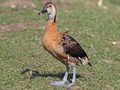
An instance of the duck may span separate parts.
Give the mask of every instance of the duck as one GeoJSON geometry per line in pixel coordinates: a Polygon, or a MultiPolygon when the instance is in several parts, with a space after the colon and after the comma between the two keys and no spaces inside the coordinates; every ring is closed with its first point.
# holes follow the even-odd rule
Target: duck
{"type": "Polygon", "coordinates": [[[54,58],[58,60],[66,66],[66,69],[65,74],[62,80],[63,81],[51,81],[51,83],[49,84],[56,86],[62,86],[66,88],[68,88],[74,85],[76,80],[76,65],[79,66],[83,66],[88,65],[92,66],[88,57],[86,53],[80,45],[72,36],[71,36],[67,34],[71,31],[69,30],[61,33],[57,31],[56,22],[56,8],[55,4],[51,2],[47,2],[44,6],[43,10],[38,13],[39,15],[47,13],[48,15],[47,24],[45,32],[42,39],[42,44],[45,50],[49,52],[54,58]],[[73,67],[73,73],[72,82],[69,84],[64,86],[65,83],[68,83],[67,79],[68,77],[69,69],[69,65],[73,67]]]}

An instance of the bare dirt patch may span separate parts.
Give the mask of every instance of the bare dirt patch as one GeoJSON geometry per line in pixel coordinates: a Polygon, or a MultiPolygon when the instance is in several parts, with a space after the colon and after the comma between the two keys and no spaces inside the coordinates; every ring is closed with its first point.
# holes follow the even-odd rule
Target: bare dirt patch
{"type": "Polygon", "coordinates": [[[42,25],[42,26],[39,24],[30,24],[26,25],[30,28],[35,29],[41,29],[45,30],[46,29],[46,25],[42,25]]]}
{"type": "Polygon", "coordinates": [[[69,0],[72,2],[70,3],[75,2],[82,2],[88,5],[90,4],[91,5],[95,4],[94,0],[69,0]]]}
{"type": "Polygon", "coordinates": [[[107,59],[102,59],[103,62],[108,63],[112,63],[112,61],[107,59]]]}
{"type": "Polygon", "coordinates": [[[81,2],[87,4],[89,6],[90,5],[94,5],[96,3],[92,0],[69,0],[69,2],[67,2],[64,0],[36,0],[39,2],[44,4],[48,2],[52,2],[57,6],[59,6],[63,8],[67,8],[71,6],[71,4],[72,6],[74,2],[81,2]]]}
{"type": "Polygon", "coordinates": [[[74,90],[81,89],[81,87],[79,86],[72,86],[67,90],[74,90]]]}
{"type": "Polygon", "coordinates": [[[82,85],[84,86],[79,87],[81,86],[72,86],[67,90],[80,90],[78,89],[82,90],[82,89],[87,87],[87,85],[82,85]]]}
{"type": "Polygon", "coordinates": [[[116,46],[120,47],[120,40],[112,42],[108,42],[108,44],[118,45],[116,46]]]}
{"type": "Polygon", "coordinates": [[[120,47],[120,41],[116,41],[117,46],[120,47]]]}
{"type": "Polygon", "coordinates": [[[51,2],[56,3],[58,1],[56,0],[51,0],[53,1],[49,0],[37,0],[40,2],[44,4],[48,2],[51,2]]]}
{"type": "Polygon", "coordinates": [[[1,5],[4,6],[8,7],[7,6],[9,7],[13,7],[13,8],[17,6],[22,6],[27,7],[27,6],[35,8],[36,6],[33,2],[25,0],[10,0],[6,2],[1,5]]]}
{"type": "Polygon", "coordinates": [[[112,86],[108,85],[104,86],[106,87],[110,90],[113,90],[114,88],[112,86]]]}
{"type": "Polygon", "coordinates": [[[51,1],[52,2],[56,5],[57,5],[61,6],[65,8],[70,6],[70,4],[64,2],[64,0],[59,0],[61,1],[55,0],[37,0],[40,2],[44,4],[51,1]]]}
{"type": "Polygon", "coordinates": [[[15,30],[21,30],[25,29],[27,25],[22,23],[12,23],[12,24],[1,26],[0,25],[0,30],[6,31],[15,30]]]}
{"type": "Polygon", "coordinates": [[[83,72],[82,73],[82,74],[87,75],[93,75],[91,72],[87,71],[83,72]]]}

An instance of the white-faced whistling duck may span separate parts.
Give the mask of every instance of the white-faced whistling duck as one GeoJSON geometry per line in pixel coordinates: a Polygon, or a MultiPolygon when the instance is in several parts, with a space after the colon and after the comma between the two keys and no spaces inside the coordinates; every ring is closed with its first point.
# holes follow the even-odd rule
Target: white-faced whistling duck
{"type": "Polygon", "coordinates": [[[42,40],[42,44],[45,50],[49,52],[52,56],[61,62],[66,65],[66,71],[62,81],[61,82],[55,81],[51,81],[51,83],[49,84],[57,86],[62,86],[66,81],[66,83],[68,82],[67,79],[69,70],[69,66],[67,65],[71,65],[73,68],[73,74],[72,83],[65,86],[63,86],[67,88],[75,84],[76,74],[76,69],[75,65],[82,66],[89,64],[91,66],[92,66],[89,61],[89,59],[86,53],[82,48],[78,42],[73,38],[71,36],[67,35],[70,31],[68,31],[61,33],[58,32],[56,26],[56,9],[55,4],[51,3],[53,2],[49,2],[45,4],[43,9],[40,13],[39,11],[39,15],[47,13],[48,15],[48,21],[45,33],[42,40]]]}

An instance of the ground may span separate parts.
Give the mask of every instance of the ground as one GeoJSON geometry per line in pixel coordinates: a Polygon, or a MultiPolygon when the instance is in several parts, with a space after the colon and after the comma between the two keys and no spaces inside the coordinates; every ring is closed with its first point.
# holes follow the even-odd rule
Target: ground
{"type": "MultiPolygon", "coordinates": [[[[61,81],[64,75],[65,70],[65,66],[61,63],[55,59],[48,53],[44,49],[42,46],[42,38],[45,31],[46,26],[47,22],[47,15],[37,15],[42,10],[45,3],[49,1],[49,0],[1,0],[0,3],[0,13],[1,11],[0,18],[0,76],[0,90],[14,90],[19,89],[32,90],[36,89],[37,90],[67,90],[62,87],[51,86],[50,83],[51,80],[55,81],[56,80],[61,81]]],[[[81,89],[86,90],[119,90],[120,88],[120,16],[120,0],[103,0],[102,8],[97,5],[97,0],[50,0],[50,1],[54,2],[57,8],[57,28],[59,32],[63,32],[71,29],[70,35],[76,39],[87,53],[91,63],[92,67],[89,66],[81,67],[76,66],[77,70],[77,76],[75,85],[67,89],[70,90],[77,90],[81,89]]],[[[72,67],[70,67],[70,71],[68,80],[70,84],[72,77],[72,67]]]]}

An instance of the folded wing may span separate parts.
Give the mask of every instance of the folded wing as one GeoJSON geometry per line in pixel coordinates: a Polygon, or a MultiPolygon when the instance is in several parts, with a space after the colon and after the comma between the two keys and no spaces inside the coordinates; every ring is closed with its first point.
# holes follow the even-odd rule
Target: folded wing
{"type": "MultiPolygon", "coordinates": [[[[70,56],[74,57],[78,59],[81,58],[81,59],[86,58],[89,60],[89,59],[86,53],[82,48],[80,45],[75,39],[68,35],[65,36],[63,41],[64,41],[62,44],[63,48],[65,53],[70,55],[70,56]]],[[[91,66],[90,62],[87,63],[91,66]]]]}

